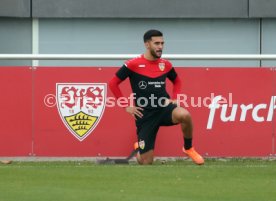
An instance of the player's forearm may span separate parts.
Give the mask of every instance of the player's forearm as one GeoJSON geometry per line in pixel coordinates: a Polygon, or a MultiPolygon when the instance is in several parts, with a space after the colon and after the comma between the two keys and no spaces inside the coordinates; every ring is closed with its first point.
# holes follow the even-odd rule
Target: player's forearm
{"type": "Polygon", "coordinates": [[[173,82],[173,93],[172,98],[173,100],[177,99],[177,95],[180,94],[181,90],[181,83],[182,85],[180,78],[177,76],[173,82]]]}
{"type": "Polygon", "coordinates": [[[117,98],[123,97],[122,91],[120,90],[119,85],[122,81],[123,80],[121,80],[116,76],[115,76],[110,80],[109,85],[109,87],[115,97],[115,98],[119,99],[117,98]]]}

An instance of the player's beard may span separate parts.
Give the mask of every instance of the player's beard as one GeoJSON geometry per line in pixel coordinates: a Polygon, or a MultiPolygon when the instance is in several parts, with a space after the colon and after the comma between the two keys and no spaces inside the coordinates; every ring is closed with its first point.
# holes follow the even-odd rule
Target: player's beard
{"type": "Polygon", "coordinates": [[[160,56],[156,54],[156,53],[152,48],[150,51],[152,56],[157,59],[161,57],[162,55],[162,50],[156,51],[161,53],[160,56]]]}

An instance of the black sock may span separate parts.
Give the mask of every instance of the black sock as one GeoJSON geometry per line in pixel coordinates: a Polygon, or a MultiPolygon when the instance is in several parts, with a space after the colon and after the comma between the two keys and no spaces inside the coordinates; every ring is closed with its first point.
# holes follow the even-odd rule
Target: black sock
{"type": "Polygon", "coordinates": [[[192,138],[184,138],[184,146],[185,150],[187,150],[191,148],[192,146],[192,138]]]}

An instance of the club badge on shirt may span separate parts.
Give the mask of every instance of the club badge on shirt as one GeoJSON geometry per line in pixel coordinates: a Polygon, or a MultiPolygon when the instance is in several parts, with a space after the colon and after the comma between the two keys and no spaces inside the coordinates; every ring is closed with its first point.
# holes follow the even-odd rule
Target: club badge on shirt
{"type": "Polygon", "coordinates": [[[165,67],[165,63],[159,63],[159,69],[162,71],[164,71],[165,67]]]}

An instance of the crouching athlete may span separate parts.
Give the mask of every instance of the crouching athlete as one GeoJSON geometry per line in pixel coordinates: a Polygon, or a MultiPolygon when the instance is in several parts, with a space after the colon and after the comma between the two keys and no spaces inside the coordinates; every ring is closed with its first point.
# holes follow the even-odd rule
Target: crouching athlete
{"type": "Polygon", "coordinates": [[[136,148],[139,149],[137,156],[137,160],[139,164],[152,164],[154,157],[154,147],[157,134],[160,126],[170,126],[180,124],[183,133],[184,145],[182,149],[184,153],[192,159],[194,163],[200,165],[204,164],[204,160],[201,155],[197,153],[192,144],[193,134],[193,127],[191,115],[187,110],[181,107],[176,104],[176,96],[180,93],[181,85],[181,81],[171,63],[167,60],[161,58],[164,44],[163,34],[157,30],[149,30],[144,35],[145,53],[133,59],[129,60],[117,71],[115,76],[110,80],[109,85],[110,88],[116,98],[124,97],[118,85],[127,78],[129,78],[132,90],[135,95],[135,106],[129,106],[124,109],[135,118],[137,130],[138,142],[135,143],[136,148]],[[173,83],[173,95],[171,99],[166,90],[166,77],[173,83]]]}

